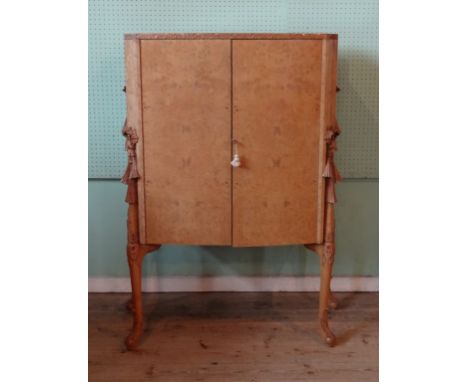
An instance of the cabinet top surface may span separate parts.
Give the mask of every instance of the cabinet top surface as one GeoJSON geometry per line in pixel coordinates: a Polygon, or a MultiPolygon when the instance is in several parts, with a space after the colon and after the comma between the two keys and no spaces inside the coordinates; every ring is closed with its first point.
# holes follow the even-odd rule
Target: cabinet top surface
{"type": "Polygon", "coordinates": [[[175,39],[240,39],[242,40],[257,39],[330,39],[337,40],[339,35],[335,34],[327,34],[295,33],[134,33],[132,34],[125,34],[124,37],[127,40],[135,39],[140,40],[145,40],[158,39],[162,40],[175,39]]]}

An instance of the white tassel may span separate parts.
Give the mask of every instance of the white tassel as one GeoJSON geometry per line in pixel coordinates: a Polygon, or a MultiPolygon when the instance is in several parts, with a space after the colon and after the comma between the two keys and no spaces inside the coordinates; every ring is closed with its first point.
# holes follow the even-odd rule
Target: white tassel
{"type": "Polygon", "coordinates": [[[234,158],[233,159],[230,163],[231,163],[231,166],[236,167],[240,167],[241,164],[239,155],[238,154],[234,154],[234,158]]]}

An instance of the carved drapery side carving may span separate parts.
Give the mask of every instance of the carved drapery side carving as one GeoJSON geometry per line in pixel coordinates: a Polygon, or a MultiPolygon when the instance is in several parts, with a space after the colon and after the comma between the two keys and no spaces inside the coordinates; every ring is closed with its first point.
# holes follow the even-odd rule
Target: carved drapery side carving
{"type": "Polygon", "coordinates": [[[128,125],[126,119],[121,133],[126,137],[125,148],[126,152],[127,150],[128,160],[128,164],[125,172],[121,180],[125,184],[129,184],[130,179],[138,179],[140,176],[137,169],[136,152],[136,145],[139,139],[137,135],[136,130],[128,125]]]}
{"type": "Polygon", "coordinates": [[[325,167],[323,172],[322,177],[326,178],[326,202],[329,203],[335,204],[337,200],[336,197],[335,184],[343,179],[342,178],[336,166],[334,159],[334,155],[337,148],[336,139],[341,132],[341,131],[337,122],[334,125],[327,128],[325,136],[327,152],[327,157],[325,167]]]}
{"type": "Polygon", "coordinates": [[[335,124],[328,127],[325,136],[327,152],[327,158],[324,170],[321,176],[325,178],[325,185],[326,191],[325,200],[326,204],[325,219],[324,245],[321,257],[322,264],[328,264],[333,265],[335,254],[335,228],[334,205],[337,201],[335,188],[336,182],[341,181],[342,178],[336,166],[334,159],[334,155],[337,148],[336,139],[341,132],[341,131],[337,122],[335,124]]]}
{"type": "Polygon", "coordinates": [[[128,126],[126,118],[122,131],[122,133],[126,139],[125,145],[125,149],[127,152],[128,158],[128,162],[126,170],[122,178],[121,177],[121,182],[128,185],[126,200],[127,203],[132,204],[136,203],[136,181],[140,176],[138,172],[137,166],[136,149],[136,145],[139,139],[135,129],[129,126],[128,126]]]}

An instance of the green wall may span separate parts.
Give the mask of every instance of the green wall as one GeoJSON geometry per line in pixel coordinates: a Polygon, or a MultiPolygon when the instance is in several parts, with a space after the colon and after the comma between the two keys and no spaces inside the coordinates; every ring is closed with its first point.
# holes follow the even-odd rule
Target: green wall
{"type": "MultiPolygon", "coordinates": [[[[286,246],[261,248],[202,247],[188,246],[163,246],[159,251],[146,256],[143,267],[145,275],[218,276],[222,275],[261,276],[299,276],[320,274],[318,257],[301,246],[286,246]]],[[[337,251],[334,269],[334,276],[378,276],[378,180],[346,180],[338,184],[337,191],[338,201],[336,213],[337,229],[337,251]]],[[[125,251],[126,241],[126,214],[127,206],[124,202],[126,187],[117,180],[92,180],[88,181],[89,207],[89,277],[128,277],[128,268],[125,251]]]]}

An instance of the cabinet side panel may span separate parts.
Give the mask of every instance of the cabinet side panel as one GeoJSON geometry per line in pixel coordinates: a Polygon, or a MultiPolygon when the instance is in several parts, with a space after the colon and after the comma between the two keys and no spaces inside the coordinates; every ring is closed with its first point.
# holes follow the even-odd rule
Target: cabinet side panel
{"type": "Polygon", "coordinates": [[[338,40],[330,40],[323,43],[326,48],[327,64],[327,74],[326,81],[327,91],[326,106],[327,106],[326,110],[327,126],[336,124],[336,98],[337,76],[337,52],[338,40]]]}
{"type": "Polygon", "coordinates": [[[136,146],[137,164],[138,171],[141,176],[137,183],[138,193],[138,205],[139,225],[140,243],[146,243],[145,226],[145,206],[144,189],[142,179],[144,179],[143,148],[144,136],[143,138],[141,107],[141,83],[140,60],[140,40],[125,40],[125,60],[126,82],[127,114],[127,121],[128,125],[136,129],[139,139],[136,146]]]}
{"type": "Polygon", "coordinates": [[[171,243],[209,245],[231,245],[231,171],[230,164],[231,142],[231,87],[230,40],[143,40],[141,45],[143,122],[145,147],[144,154],[145,172],[144,183],[145,189],[146,229],[147,241],[151,243],[171,243]]]}
{"type": "Polygon", "coordinates": [[[315,243],[320,241],[319,226],[321,218],[318,201],[323,188],[321,174],[323,166],[323,154],[320,149],[323,124],[321,120],[322,86],[322,41],[310,40],[273,40],[243,41],[233,41],[233,137],[239,141],[238,150],[243,165],[233,171],[233,242],[235,246],[252,246],[315,243]]]}

